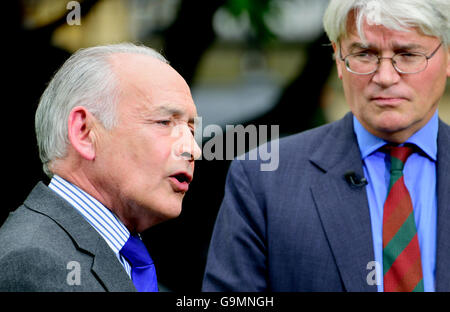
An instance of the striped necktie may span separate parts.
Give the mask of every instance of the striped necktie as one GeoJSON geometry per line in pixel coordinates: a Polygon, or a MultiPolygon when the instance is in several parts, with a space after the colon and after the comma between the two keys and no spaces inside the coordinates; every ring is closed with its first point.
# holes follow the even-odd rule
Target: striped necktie
{"type": "Polygon", "coordinates": [[[423,282],[420,252],[412,202],[410,195],[404,183],[403,168],[406,161],[410,155],[414,152],[413,148],[406,146],[401,147],[388,145],[381,148],[386,152],[390,154],[390,161],[391,165],[390,174],[390,180],[387,198],[384,205],[383,220],[383,265],[384,287],[385,292],[401,291],[405,292],[414,291],[424,291],[423,282]]]}
{"type": "Polygon", "coordinates": [[[130,235],[128,240],[119,252],[130,262],[132,270],[131,275],[132,280],[138,292],[158,292],[158,288],[155,267],[153,261],[148,252],[144,244],[138,236],[130,235]]]}

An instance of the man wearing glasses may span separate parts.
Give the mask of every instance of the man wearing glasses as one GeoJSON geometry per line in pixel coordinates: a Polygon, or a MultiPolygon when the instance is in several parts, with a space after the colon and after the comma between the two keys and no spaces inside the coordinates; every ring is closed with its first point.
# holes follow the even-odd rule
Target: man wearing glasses
{"type": "Polygon", "coordinates": [[[324,26],[335,52],[337,69],[351,112],[339,121],[281,140],[279,169],[273,172],[260,172],[256,161],[234,161],[228,175],[225,195],[212,238],[204,280],[203,290],[231,291],[450,291],[450,128],[438,118],[438,103],[443,95],[450,72],[450,2],[446,0],[331,0],[324,17],[324,26]]]}

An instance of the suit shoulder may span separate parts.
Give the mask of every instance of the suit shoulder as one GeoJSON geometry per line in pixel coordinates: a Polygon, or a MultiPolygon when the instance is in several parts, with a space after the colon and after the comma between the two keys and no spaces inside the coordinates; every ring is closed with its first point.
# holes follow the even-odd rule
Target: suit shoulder
{"type": "Polygon", "coordinates": [[[241,157],[238,157],[231,163],[230,170],[238,170],[237,163],[241,164],[244,171],[252,172],[261,171],[276,171],[279,165],[288,165],[292,162],[301,162],[307,159],[319,145],[323,143],[324,138],[337,133],[341,130],[344,120],[342,119],[337,121],[314,128],[300,133],[276,139],[259,146],[241,157]],[[272,166],[267,166],[269,170],[263,170],[264,163],[273,163],[272,166]],[[252,161],[252,158],[256,159],[256,161],[252,161]]]}
{"type": "Polygon", "coordinates": [[[327,134],[334,131],[339,124],[339,121],[335,121],[318,127],[285,137],[281,138],[279,141],[280,149],[302,149],[307,150],[314,149],[314,147],[318,145],[327,134]]]}
{"type": "Polygon", "coordinates": [[[40,246],[22,246],[11,249],[0,257],[0,291],[60,291],[64,290],[66,284],[64,279],[67,274],[66,261],[56,252],[40,246]]]}
{"type": "Polygon", "coordinates": [[[33,211],[24,206],[21,206],[11,213],[3,225],[0,229],[0,291],[62,291],[66,284],[64,278],[66,274],[66,265],[67,261],[59,249],[55,247],[55,242],[64,240],[64,236],[58,231],[57,226],[51,219],[46,216],[33,211]]]}
{"type": "Polygon", "coordinates": [[[59,250],[59,246],[61,242],[66,241],[72,244],[70,239],[62,228],[59,227],[57,223],[47,216],[36,212],[23,205],[10,214],[0,229],[0,258],[5,255],[15,250],[22,249],[33,248],[37,246],[41,246],[50,250],[59,250]]]}
{"type": "Polygon", "coordinates": [[[253,189],[261,191],[268,187],[274,187],[283,183],[286,178],[292,179],[295,175],[294,172],[301,172],[307,174],[311,168],[310,158],[322,144],[330,144],[326,142],[337,142],[339,134],[345,131],[349,131],[351,123],[351,115],[347,115],[343,119],[315,128],[266,143],[249,152],[243,157],[235,159],[231,164],[228,173],[228,179],[231,181],[242,181],[251,185],[253,189]]]}
{"type": "Polygon", "coordinates": [[[17,210],[11,213],[0,230],[0,291],[77,291],[86,286],[87,290],[91,286],[97,289],[97,283],[89,274],[92,263],[91,256],[78,250],[71,238],[56,222],[46,215],[36,212],[24,206],[20,206],[17,210]],[[75,288],[67,283],[67,277],[70,269],[69,264],[77,262],[84,273],[84,285],[75,288]]]}
{"type": "Polygon", "coordinates": [[[450,125],[446,123],[446,122],[441,119],[439,119],[439,127],[440,129],[438,130],[443,131],[450,132],[450,125]]]}

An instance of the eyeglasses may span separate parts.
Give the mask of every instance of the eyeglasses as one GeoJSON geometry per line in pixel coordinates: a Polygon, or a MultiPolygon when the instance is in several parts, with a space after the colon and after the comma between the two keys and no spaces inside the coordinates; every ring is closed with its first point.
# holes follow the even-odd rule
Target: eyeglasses
{"type": "Polygon", "coordinates": [[[418,73],[426,69],[429,59],[434,56],[443,43],[441,42],[437,48],[428,56],[419,52],[412,53],[408,52],[397,53],[391,57],[382,57],[372,52],[367,51],[349,54],[343,58],[342,55],[341,46],[339,43],[339,56],[341,60],[345,62],[346,68],[349,72],[360,75],[368,75],[374,73],[378,69],[382,59],[390,59],[393,66],[397,72],[404,74],[413,74],[418,73]]]}

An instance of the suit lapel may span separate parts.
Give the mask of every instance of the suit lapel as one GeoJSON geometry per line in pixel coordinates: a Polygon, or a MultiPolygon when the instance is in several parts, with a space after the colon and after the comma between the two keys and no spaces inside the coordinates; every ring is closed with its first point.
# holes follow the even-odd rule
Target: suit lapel
{"type": "Polygon", "coordinates": [[[312,183],[311,188],[314,200],[337,265],[345,287],[346,291],[376,291],[377,287],[367,282],[368,275],[373,268],[367,268],[369,262],[374,261],[373,243],[372,239],[370,215],[365,187],[356,188],[349,185],[344,178],[345,172],[354,171],[359,178],[363,176],[362,162],[357,142],[353,131],[352,114],[347,114],[344,119],[336,123],[330,130],[320,146],[312,155],[310,160],[320,171],[318,178],[312,183]]]}
{"type": "Polygon", "coordinates": [[[111,249],[107,245],[105,249],[106,244],[102,238],[99,239],[95,251],[94,261],[93,263],[92,270],[108,291],[115,292],[135,292],[136,290],[131,280],[126,273],[123,267],[119,262],[117,258],[113,253],[111,249]]]}
{"type": "Polygon", "coordinates": [[[438,201],[437,228],[436,273],[436,291],[450,291],[450,205],[450,127],[441,121],[439,124],[438,137],[437,174],[437,193],[438,201]]]}
{"type": "Polygon", "coordinates": [[[136,291],[133,284],[116,256],[104,240],[90,224],[66,201],[40,182],[36,186],[25,201],[25,205],[29,208],[37,212],[44,214],[53,220],[67,232],[71,237],[79,250],[92,256],[93,260],[92,270],[97,278],[108,291],[136,291]]]}

